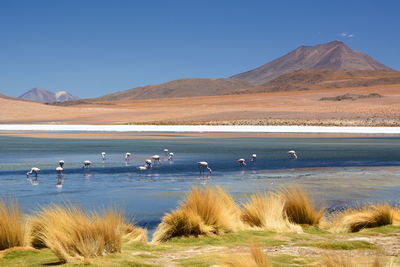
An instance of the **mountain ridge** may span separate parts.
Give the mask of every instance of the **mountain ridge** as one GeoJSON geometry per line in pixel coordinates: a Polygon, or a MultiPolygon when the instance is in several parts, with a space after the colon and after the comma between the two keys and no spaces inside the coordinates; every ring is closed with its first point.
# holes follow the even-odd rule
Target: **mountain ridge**
{"type": "Polygon", "coordinates": [[[162,98],[179,97],[183,97],[206,96],[227,94],[233,90],[241,88],[246,88],[251,87],[254,85],[245,81],[227,78],[216,79],[196,78],[188,78],[186,79],[179,79],[156,85],[151,85],[140,87],[105,95],[94,99],[96,100],[105,101],[119,100],[124,99],[124,100],[139,99],[162,98]]]}
{"type": "Polygon", "coordinates": [[[80,98],[76,97],[65,91],[60,91],[55,93],[44,89],[42,88],[34,88],[30,90],[29,90],[23,94],[18,97],[18,99],[22,99],[37,102],[47,103],[56,102],[61,102],[75,100],[79,99],[80,98]]]}
{"type": "Polygon", "coordinates": [[[256,85],[260,85],[276,78],[286,73],[300,69],[326,69],[349,70],[393,70],[369,56],[361,52],[352,49],[342,42],[337,40],[331,42],[310,46],[300,46],[294,50],[284,55],[254,69],[231,76],[231,78],[244,80],[256,85]]]}

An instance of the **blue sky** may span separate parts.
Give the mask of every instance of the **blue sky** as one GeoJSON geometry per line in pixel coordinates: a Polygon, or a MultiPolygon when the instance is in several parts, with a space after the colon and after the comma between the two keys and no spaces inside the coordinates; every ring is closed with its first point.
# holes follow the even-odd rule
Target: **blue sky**
{"type": "Polygon", "coordinates": [[[301,45],[313,45],[340,39],[354,49],[368,54],[382,63],[400,71],[400,54],[399,50],[400,32],[400,1],[393,0],[377,1],[313,1],[295,1],[177,0],[107,0],[0,0],[0,93],[12,96],[17,96],[34,87],[41,87],[51,91],[66,90],[80,97],[92,97],[149,84],[155,84],[180,78],[212,78],[227,77],[256,67],[283,55],[301,45]]]}

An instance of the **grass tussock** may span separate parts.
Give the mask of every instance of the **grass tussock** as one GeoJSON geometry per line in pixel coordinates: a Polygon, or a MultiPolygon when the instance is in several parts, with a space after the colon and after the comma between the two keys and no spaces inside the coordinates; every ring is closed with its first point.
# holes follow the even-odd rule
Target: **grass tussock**
{"type": "Polygon", "coordinates": [[[30,242],[29,242],[31,246],[37,249],[45,248],[46,246],[40,235],[43,231],[43,226],[44,226],[40,218],[34,216],[30,216],[27,221],[27,225],[29,229],[30,235],[30,242]]]}
{"type": "Polygon", "coordinates": [[[354,267],[354,265],[350,259],[341,255],[335,254],[327,254],[329,255],[324,255],[321,260],[321,265],[319,266],[330,267],[354,267]]]}
{"type": "Polygon", "coordinates": [[[148,243],[147,236],[147,229],[142,228],[134,226],[133,224],[125,224],[125,232],[124,239],[128,242],[126,243],[136,242],[148,243]]]}
{"type": "Polygon", "coordinates": [[[221,266],[226,267],[271,267],[272,265],[266,254],[264,253],[260,247],[256,245],[252,245],[250,249],[251,253],[250,256],[236,255],[227,256],[223,258],[221,262],[221,266]]]}
{"type": "Polygon", "coordinates": [[[392,210],[393,220],[392,224],[396,226],[400,226],[400,212],[399,207],[396,207],[396,208],[392,210]]]}
{"type": "Polygon", "coordinates": [[[324,255],[321,259],[320,266],[327,267],[353,267],[357,266],[376,267],[390,267],[395,266],[393,261],[388,261],[378,256],[374,257],[371,262],[365,262],[361,264],[354,261],[350,258],[342,255],[336,254],[326,254],[328,255],[324,255]]]}
{"type": "Polygon", "coordinates": [[[38,213],[32,224],[33,242],[48,247],[61,260],[65,262],[87,262],[89,258],[100,256],[107,254],[121,251],[123,237],[127,232],[127,227],[121,214],[114,211],[109,211],[103,214],[93,213],[85,213],[80,208],[71,206],[51,206],[46,208],[42,208],[38,213]]]}
{"type": "Polygon", "coordinates": [[[27,233],[24,221],[24,216],[17,202],[12,200],[10,200],[8,204],[2,199],[0,199],[0,250],[2,250],[18,246],[24,246],[26,243],[26,239],[27,233]]]}
{"type": "Polygon", "coordinates": [[[231,197],[219,187],[212,188],[210,187],[199,188],[194,186],[188,193],[185,199],[178,209],[166,214],[163,218],[161,223],[157,228],[153,236],[153,242],[159,242],[166,241],[171,238],[180,236],[218,235],[231,232],[236,232],[245,228],[243,223],[240,218],[240,209],[231,197]]]}
{"type": "Polygon", "coordinates": [[[393,220],[393,210],[391,206],[386,204],[382,205],[366,206],[361,208],[355,209],[349,209],[334,215],[331,223],[330,224],[329,230],[333,232],[357,232],[365,228],[371,228],[388,225],[392,224],[393,220]]]}
{"type": "Polygon", "coordinates": [[[315,207],[305,190],[298,187],[290,187],[286,189],[282,189],[280,193],[281,197],[285,200],[285,205],[284,209],[288,217],[290,222],[298,224],[307,225],[311,225],[315,226],[318,225],[324,213],[323,209],[319,210],[315,207]]]}
{"type": "Polygon", "coordinates": [[[302,232],[302,228],[298,225],[291,223],[286,215],[285,211],[285,200],[279,195],[275,193],[270,193],[268,194],[257,194],[252,197],[248,202],[244,204],[241,217],[244,222],[252,227],[260,228],[266,230],[280,233],[289,232],[294,232],[298,233],[302,232]]]}

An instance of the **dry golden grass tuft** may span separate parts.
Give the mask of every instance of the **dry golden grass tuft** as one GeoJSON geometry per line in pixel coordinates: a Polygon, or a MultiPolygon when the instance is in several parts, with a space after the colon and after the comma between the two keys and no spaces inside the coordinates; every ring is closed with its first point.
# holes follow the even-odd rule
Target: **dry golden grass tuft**
{"type": "Polygon", "coordinates": [[[124,225],[125,229],[125,233],[124,238],[125,239],[127,243],[136,242],[148,243],[147,242],[147,230],[143,228],[137,227],[132,224],[126,224],[124,225]]]}
{"type": "Polygon", "coordinates": [[[327,267],[353,267],[358,266],[379,267],[390,267],[395,266],[394,262],[395,261],[391,260],[388,261],[381,257],[377,256],[373,258],[372,262],[367,262],[360,264],[361,263],[356,263],[350,258],[342,255],[336,254],[328,254],[323,256],[322,256],[319,267],[320,266],[327,267]]]}
{"type": "Polygon", "coordinates": [[[316,208],[310,199],[306,191],[298,187],[289,187],[286,189],[282,189],[280,192],[281,197],[285,200],[285,205],[284,209],[288,217],[290,222],[298,224],[307,225],[318,225],[324,213],[324,209],[318,210],[316,208]]]}
{"type": "Polygon", "coordinates": [[[8,205],[3,199],[0,199],[0,250],[2,250],[14,247],[26,245],[27,230],[24,221],[24,216],[17,202],[13,200],[10,200],[8,205]]]}
{"type": "Polygon", "coordinates": [[[40,237],[40,234],[43,230],[43,224],[40,218],[33,216],[29,216],[27,221],[27,225],[30,233],[30,242],[29,242],[31,246],[37,249],[45,248],[46,246],[43,241],[40,237]]]}
{"type": "Polygon", "coordinates": [[[341,255],[335,254],[326,254],[328,255],[324,255],[321,259],[320,266],[329,267],[354,267],[354,265],[350,259],[341,255]]]}
{"type": "Polygon", "coordinates": [[[328,229],[333,232],[357,232],[365,228],[371,228],[380,226],[389,225],[393,223],[393,210],[391,206],[387,204],[381,205],[366,206],[356,209],[349,209],[338,213],[334,215],[328,229]]]}
{"type": "Polygon", "coordinates": [[[267,194],[257,194],[252,197],[248,202],[244,204],[241,217],[244,222],[252,227],[255,227],[270,231],[281,233],[286,232],[295,232],[299,233],[302,232],[302,228],[298,225],[296,225],[290,222],[289,221],[284,210],[285,206],[285,201],[279,194],[273,193],[269,193],[267,194]]]}
{"type": "Polygon", "coordinates": [[[392,212],[393,216],[393,220],[392,224],[398,226],[400,226],[400,212],[399,207],[397,207],[393,209],[392,212]]]}
{"type": "Polygon", "coordinates": [[[121,252],[122,240],[127,231],[127,226],[122,215],[114,211],[108,211],[103,214],[93,213],[85,213],[80,208],[71,206],[54,206],[43,208],[37,213],[37,217],[33,219],[32,227],[33,239],[32,243],[43,245],[51,249],[56,256],[61,260],[65,262],[78,262],[82,263],[87,262],[89,258],[100,256],[110,253],[121,252]]]}
{"type": "Polygon", "coordinates": [[[195,187],[188,192],[186,198],[177,210],[167,213],[153,235],[153,242],[160,242],[165,241],[173,237],[182,236],[217,235],[230,232],[236,232],[245,228],[244,224],[239,217],[241,213],[239,208],[232,198],[219,187],[212,188],[208,187],[201,188],[195,187]]]}
{"type": "Polygon", "coordinates": [[[249,256],[237,255],[233,255],[224,257],[221,261],[221,266],[226,267],[271,267],[272,265],[270,261],[267,256],[258,245],[252,245],[250,251],[251,249],[251,255],[249,256]]]}

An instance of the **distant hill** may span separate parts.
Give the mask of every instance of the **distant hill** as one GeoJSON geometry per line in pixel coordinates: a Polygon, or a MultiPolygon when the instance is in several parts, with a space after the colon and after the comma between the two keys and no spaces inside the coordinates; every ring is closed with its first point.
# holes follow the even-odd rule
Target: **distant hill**
{"type": "Polygon", "coordinates": [[[9,99],[13,99],[13,98],[6,95],[0,93],[0,98],[9,99]]]}
{"type": "Polygon", "coordinates": [[[42,102],[46,103],[53,102],[61,102],[75,100],[79,99],[80,98],[76,97],[65,91],[62,91],[54,93],[41,88],[33,88],[17,98],[27,100],[38,102],[42,102]]]}
{"type": "Polygon", "coordinates": [[[400,72],[384,70],[377,70],[373,71],[367,70],[347,71],[343,70],[321,69],[315,69],[313,70],[299,70],[284,74],[273,80],[261,85],[255,87],[240,89],[233,92],[235,94],[261,93],[264,92],[288,91],[299,90],[324,89],[355,87],[394,84],[400,84],[400,72]]]}
{"type": "Polygon", "coordinates": [[[324,69],[347,70],[392,70],[392,69],[380,63],[371,57],[365,54],[352,49],[340,41],[334,41],[328,43],[311,46],[301,46],[289,53],[257,68],[249,71],[234,75],[231,78],[243,80],[256,85],[260,85],[272,80],[286,73],[301,69],[324,69]]]}
{"type": "Polygon", "coordinates": [[[168,82],[157,85],[151,85],[132,89],[107,95],[93,99],[96,100],[102,101],[121,100],[143,99],[158,98],[188,97],[203,96],[208,96],[230,94],[236,89],[254,87],[250,82],[228,78],[226,79],[181,79],[168,82]]]}

